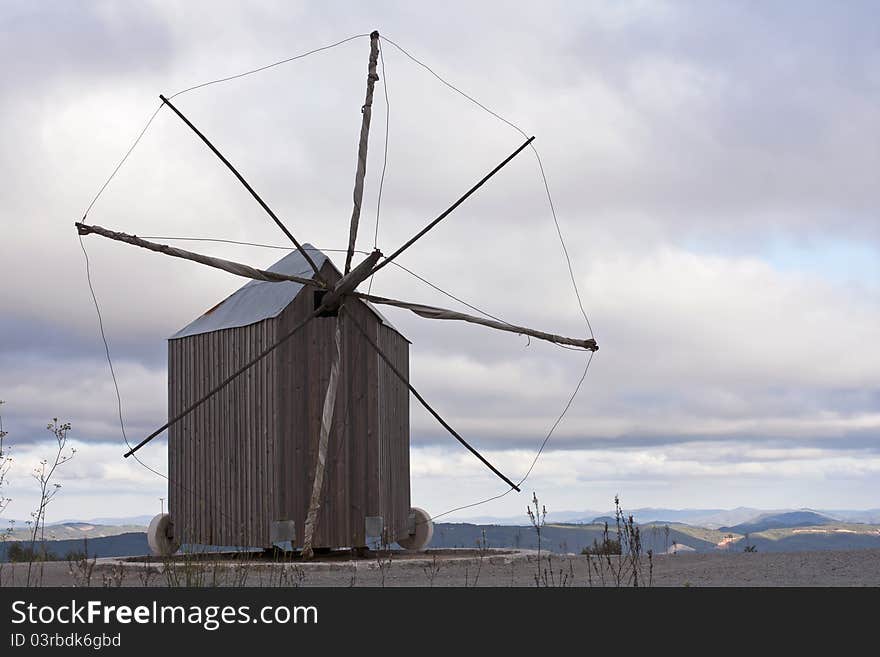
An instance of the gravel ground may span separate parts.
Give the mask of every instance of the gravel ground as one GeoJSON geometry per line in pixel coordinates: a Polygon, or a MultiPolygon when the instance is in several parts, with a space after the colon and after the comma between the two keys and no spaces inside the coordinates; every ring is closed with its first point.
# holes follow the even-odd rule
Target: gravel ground
{"type": "MultiPolygon", "coordinates": [[[[281,586],[456,586],[534,587],[538,564],[536,552],[487,550],[482,556],[471,550],[430,550],[422,555],[395,556],[390,559],[331,560],[306,563],[270,564],[238,563],[218,560],[176,564],[167,574],[160,563],[151,565],[114,559],[99,559],[95,565],[88,583],[93,586],[160,586],[174,585],[281,586]]],[[[880,586],[880,550],[871,550],[782,553],[729,553],[660,555],[653,559],[653,586],[880,586]]],[[[549,569],[546,556],[542,556],[542,569],[549,585],[600,586],[602,582],[596,568],[605,573],[605,584],[613,585],[615,579],[605,566],[593,565],[592,578],[588,577],[589,561],[588,557],[552,555],[549,569]]],[[[84,580],[65,562],[44,563],[41,583],[45,586],[71,586],[84,580]]],[[[0,586],[25,585],[27,564],[1,564],[0,586]]],[[[646,581],[650,573],[646,559],[642,565],[641,577],[646,581]]]]}

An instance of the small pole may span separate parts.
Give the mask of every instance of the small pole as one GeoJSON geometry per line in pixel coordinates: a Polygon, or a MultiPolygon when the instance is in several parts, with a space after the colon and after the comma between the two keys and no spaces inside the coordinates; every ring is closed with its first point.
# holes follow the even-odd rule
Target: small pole
{"type": "Polygon", "coordinates": [[[358,150],[358,158],[353,196],[353,209],[351,218],[349,242],[344,271],[345,275],[350,271],[351,263],[354,253],[363,196],[364,182],[366,171],[369,132],[371,120],[373,93],[375,81],[379,79],[377,72],[378,51],[379,31],[373,31],[370,36],[370,51],[365,102],[361,108],[362,114],[362,120],[358,150]]]}
{"type": "Polygon", "coordinates": [[[165,498],[164,497],[160,497],[160,504],[161,512],[164,516],[164,502],[165,498]]]}

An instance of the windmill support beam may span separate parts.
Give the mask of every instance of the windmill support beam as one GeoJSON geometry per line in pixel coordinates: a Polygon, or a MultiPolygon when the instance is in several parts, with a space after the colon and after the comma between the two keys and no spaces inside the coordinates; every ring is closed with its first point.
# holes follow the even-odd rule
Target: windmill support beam
{"type": "Polygon", "coordinates": [[[331,366],[330,377],[323,404],[322,415],[311,496],[307,514],[304,525],[304,539],[302,553],[303,559],[310,559],[314,556],[313,547],[314,534],[317,526],[317,520],[322,501],[322,494],[330,432],[332,427],[332,422],[338,389],[341,352],[342,316],[337,318],[335,330],[335,352],[333,362],[331,366]]]}
{"type": "Polygon", "coordinates": [[[353,196],[353,207],[350,224],[350,231],[347,255],[344,270],[345,275],[349,273],[355,248],[363,195],[364,182],[366,171],[369,133],[371,120],[374,85],[379,78],[377,72],[379,31],[373,31],[370,36],[371,41],[365,101],[361,109],[362,115],[362,120],[358,150],[358,158],[353,196]]]}
{"type": "Polygon", "coordinates": [[[322,283],[310,278],[281,274],[252,267],[242,263],[204,255],[170,246],[145,240],[134,235],[113,231],[97,226],[77,222],[75,225],[80,235],[96,234],[109,239],[126,243],[167,255],[188,260],[226,271],[233,274],[247,278],[263,281],[278,282],[290,281],[317,287],[325,287],[322,283]]]}
{"type": "Polygon", "coordinates": [[[591,351],[598,351],[598,345],[595,339],[580,339],[561,336],[507,323],[466,314],[457,311],[365,294],[354,293],[355,296],[371,303],[393,306],[406,309],[422,317],[432,319],[464,321],[489,327],[495,329],[528,336],[557,344],[577,347],[591,351]]]}
{"type": "MultiPolygon", "coordinates": [[[[363,195],[374,84],[378,77],[376,73],[379,33],[374,31],[370,34],[371,44],[365,101],[362,107],[362,122],[359,142],[349,240],[343,276],[330,292],[323,295],[320,306],[331,313],[337,311],[348,294],[354,291],[359,284],[368,277],[382,254],[376,249],[352,271],[351,264],[354,253],[363,195]]],[[[325,396],[312,491],[304,529],[303,558],[310,559],[313,555],[313,539],[322,500],[322,491],[326,462],[326,453],[338,384],[338,373],[341,356],[340,338],[342,321],[342,314],[336,317],[335,338],[335,355],[325,396]]]]}

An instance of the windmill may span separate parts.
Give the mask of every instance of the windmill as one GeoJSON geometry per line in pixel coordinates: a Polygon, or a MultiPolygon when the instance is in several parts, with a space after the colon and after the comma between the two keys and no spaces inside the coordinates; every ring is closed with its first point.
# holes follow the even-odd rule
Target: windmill
{"type": "MultiPolygon", "coordinates": [[[[413,387],[399,360],[389,355],[364,323],[364,315],[354,310],[363,306],[385,305],[405,309],[426,319],[469,322],[497,330],[520,334],[562,345],[593,351],[599,349],[595,339],[572,338],[437,307],[359,292],[362,283],[393,261],[429,232],[530,144],[535,137],[530,137],[438,216],[387,257],[376,248],[358,263],[354,261],[367,164],[368,142],[379,48],[379,34],[375,30],[370,36],[370,50],[365,99],[361,109],[362,114],[348,243],[343,271],[339,272],[330,266],[316,262],[315,250],[299,241],[238,171],[194,124],[165,96],[159,97],[205,144],[236,177],[291,242],[298,260],[310,274],[275,267],[263,270],[241,263],[196,253],[93,225],[78,221],[75,226],[81,236],[93,234],[175,257],[192,261],[250,279],[275,285],[296,283],[296,298],[302,299],[303,290],[312,291],[312,307],[299,320],[276,331],[270,340],[243,362],[238,362],[227,376],[215,375],[207,389],[169,412],[169,421],[124,454],[128,458],[168,428],[173,430],[252,368],[258,365],[314,322],[332,323],[331,338],[323,343],[324,356],[330,363],[323,392],[313,462],[307,470],[312,473],[300,540],[303,557],[313,556],[321,509],[326,495],[325,477],[334,418],[338,416],[337,402],[342,370],[350,358],[345,349],[345,335],[354,332],[375,352],[376,359],[386,371],[403,385],[447,431],[487,467],[513,489],[520,489],[462,438],[413,387]]],[[[390,538],[405,547],[421,550],[431,538],[431,517],[420,508],[409,509],[407,527],[396,526],[390,538]]],[[[159,515],[150,527],[151,548],[160,553],[174,552],[181,538],[168,515],[159,515]]],[[[291,539],[297,532],[286,524],[294,521],[275,520],[271,524],[272,539],[291,539]]],[[[169,504],[171,510],[176,490],[184,484],[172,481],[169,504]]],[[[183,476],[172,469],[172,475],[180,480],[183,476]]]]}

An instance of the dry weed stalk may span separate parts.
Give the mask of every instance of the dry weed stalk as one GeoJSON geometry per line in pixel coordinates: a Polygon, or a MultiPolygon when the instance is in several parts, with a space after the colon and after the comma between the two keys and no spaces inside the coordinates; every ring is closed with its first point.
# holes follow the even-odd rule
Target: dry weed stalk
{"type": "MultiPolygon", "coordinates": [[[[607,521],[604,525],[601,543],[594,539],[593,546],[583,550],[582,554],[587,555],[587,581],[590,586],[594,585],[594,575],[601,586],[613,585],[617,587],[626,586],[638,587],[646,585],[643,573],[643,547],[640,527],[636,524],[632,515],[625,515],[620,506],[619,496],[614,496],[616,537],[612,539],[607,521]]],[[[649,568],[648,579],[648,586],[653,585],[653,550],[647,550],[647,559],[649,568]]],[[[668,525],[666,531],[668,538],[668,525]]]]}
{"type": "MultiPolygon", "coordinates": [[[[4,494],[5,487],[12,464],[12,457],[9,455],[10,449],[5,439],[9,433],[3,429],[2,414],[0,414],[0,514],[1,516],[12,500],[4,494]]],[[[0,540],[5,540],[12,531],[11,524],[9,529],[0,532],[0,540]]],[[[2,399],[0,405],[5,403],[2,399]]]]}
{"type": "Polygon", "coordinates": [[[57,469],[62,465],[73,458],[76,452],[75,448],[67,448],[67,438],[71,427],[70,423],[59,423],[58,418],[54,418],[47,426],[47,430],[52,433],[55,440],[55,452],[52,460],[46,459],[41,460],[38,466],[33,469],[32,476],[39,484],[40,496],[37,508],[32,513],[30,551],[26,581],[26,586],[30,586],[37,581],[31,577],[35,559],[40,561],[39,580],[41,584],[43,577],[43,565],[47,557],[45,542],[45,516],[48,505],[54,499],[61,487],[60,483],[52,481],[57,469]],[[41,543],[42,555],[37,555],[35,546],[39,535],[41,543]]]}
{"type": "Polygon", "coordinates": [[[143,567],[138,569],[137,575],[140,582],[143,587],[149,587],[152,579],[160,574],[158,569],[152,566],[149,558],[144,561],[143,567]]]}
{"type": "Polygon", "coordinates": [[[109,571],[102,573],[102,585],[106,588],[120,588],[123,583],[125,575],[125,566],[122,562],[118,562],[113,565],[109,571]]]}
{"type": "Polygon", "coordinates": [[[423,566],[423,571],[428,580],[429,588],[433,588],[434,581],[440,569],[440,564],[438,564],[436,555],[432,555],[432,561],[430,565],[423,566]]]}
{"type": "Polygon", "coordinates": [[[533,497],[534,513],[531,507],[527,506],[527,514],[536,533],[537,537],[537,570],[534,579],[537,587],[541,585],[541,569],[542,531],[546,523],[546,516],[547,514],[546,507],[539,507],[539,502],[535,492],[533,490],[533,497]]]}
{"type": "Polygon", "coordinates": [[[95,566],[97,557],[95,556],[90,560],[88,554],[88,541],[86,537],[84,541],[83,553],[70,552],[67,556],[68,566],[68,571],[73,581],[73,587],[90,587],[92,576],[95,566]]]}

